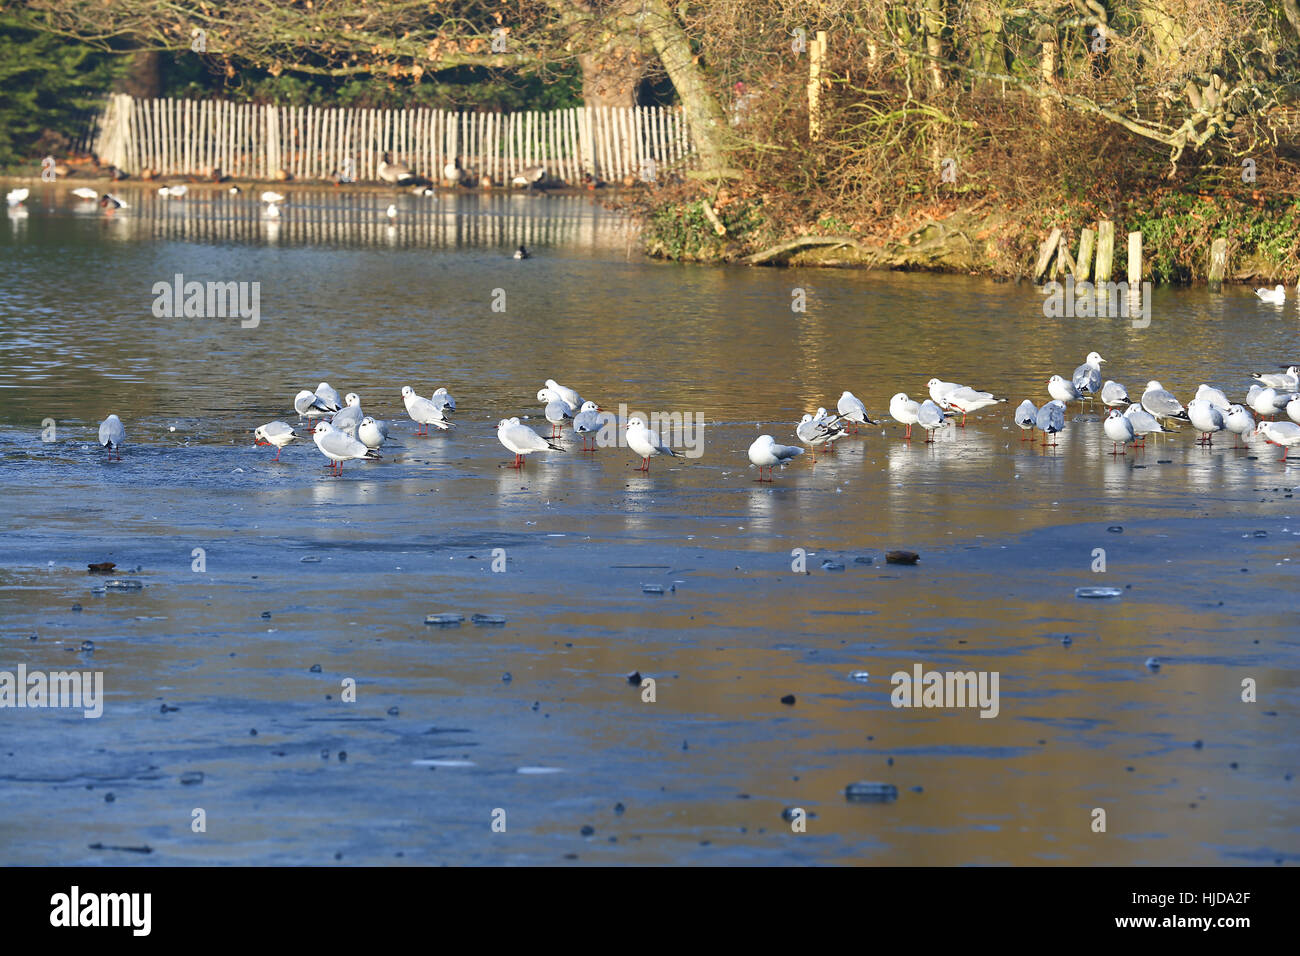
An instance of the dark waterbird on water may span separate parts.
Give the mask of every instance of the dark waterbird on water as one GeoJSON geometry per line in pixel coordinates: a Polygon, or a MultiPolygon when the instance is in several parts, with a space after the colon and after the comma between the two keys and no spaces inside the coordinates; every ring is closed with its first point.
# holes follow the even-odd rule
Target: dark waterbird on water
{"type": "Polygon", "coordinates": [[[513,259],[520,260],[531,258],[531,254],[524,245],[520,245],[513,254],[513,259]]]}

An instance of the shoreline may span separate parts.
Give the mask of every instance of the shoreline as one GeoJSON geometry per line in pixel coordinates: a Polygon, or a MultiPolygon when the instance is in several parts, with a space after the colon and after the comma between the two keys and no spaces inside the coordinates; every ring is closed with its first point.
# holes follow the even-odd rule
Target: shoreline
{"type": "MultiPolygon", "coordinates": [[[[707,200],[671,198],[641,187],[605,184],[597,188],[566,186],[536,190],[505,186],[477,187],[432,186],[436,195],[529,195],[535,198],[589,196],[639,224],[642,233],[641,252],[646,258],[711,265],[743,264],[773,268],[812,268],[901,271],[978,276],[997,282],[1033,281],[1033,256],[1025,250],[1039,248],[1051,230],[1040,233],[1025,228],[1034,211],[1014,212],[980,210],[982,203],[952,209],[943,217],[919,213],[904,225],[880,222],[873,236],[836,232],[774,233],[756,241],[755,229],[733,231],[722,206],[715,212],[707,200]],[[700,224],[684,223],[677,235],[667,234],[662,222],[668,218],[699,218],[700,224]],[[696,209],[704,205],[712,215],[696,216],[696,209]],[[895,239],[881,234],[892,224],[895,239]]],[[[36,175],[2,174],[0,183],[6,191],[17,186],[70,189],[83,184],[107,191],[112,187],[155,190],[162,185],[189,185],[198,193],[225,191],[235,185],[251,197],[255,190],[272,189],[286,193],[334,189],[367,195],[413,194],[416,188],[371,182],[338,184],[327,181],[291,181],[232,178],[218,182],[182,176],[116,180],[107,175],[65,176],[51,183],[36,175]]],[[[1236,253],[1222,282],[1292,286],[1300,272],[1300,266],[1271,261],[1266,255],[1236,253]]],[[[1201,286],[1210,282],[1192,263],[1187,266],[1188,281],[1159,281],[1149,276],[1144,260],[1143,280],[1162,287],[1201,286]]],[[[1207,246],[1220,235],[1206,232],[1195,239],[1207,246]]],[[[1072,242],[1077,243],[1077,229],[1065,229],[1072,242]]],[[[1041,285],[1051,281],[1052,275],[1043,275],[1041,285]]]]}

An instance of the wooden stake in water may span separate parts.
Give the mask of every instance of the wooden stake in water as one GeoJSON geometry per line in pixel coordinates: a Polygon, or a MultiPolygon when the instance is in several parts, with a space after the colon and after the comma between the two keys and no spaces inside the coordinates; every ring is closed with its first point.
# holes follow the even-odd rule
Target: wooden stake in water
{"type": "Polygon", "coordinates": [[[1054,269],[1053,273],[1054,279],[1058,269],[1061,272],[1067,272],[1077,280],[1077,270],[1076,265],[1069,250],[1067,240],[1061,235],[1059,242],[1059,246],[1057,258],[1057,265],[1054,269]]]}
{"type": "Polygon", "coordinates": [[[1047,239],[1041,245],[1033,276],[1035,283],[1044,276],[1059,248],[1061,233],[1060,228],[1053,228],[1047,239]]]}
{"type": "Polygon", "coordinates": [[[1089,228],[1084,228],[1081,232],[1078,259],[1076,263],[1075,279],[1081,283],[1090,279],[1095,241],[1095,232],[1089,228]]]}
{"type": "Polygon", "coordinates": [[[1095,276],[1095,282],[1100,283],[1111,281],[1113,264],[1115,232],[1113,222],[1107,221],[1099,221],[1098,226],[1097,253],[1095,276]]]}
{"type": "Polygon", "coordinates": [[[1220,292],[1225,278],[1227,261],[1227,241],[1225,237],[1215,238],[1212,244],[1210,254],[1209,277],[1209,287],[1212,292],[1220,292]]]}
{"type": "Polygon", "coordinates": [[[1140,232],[1130,232],[1128,236],[1128,248],[1127,277],[1130,290],[1134,289],[1140,284],[1142,268],[1142,236],[1140,232]]]}

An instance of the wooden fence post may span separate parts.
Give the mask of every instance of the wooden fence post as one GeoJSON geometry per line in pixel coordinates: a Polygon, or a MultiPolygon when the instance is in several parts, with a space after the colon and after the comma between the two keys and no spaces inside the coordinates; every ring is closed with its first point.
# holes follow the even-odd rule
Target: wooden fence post
{"type": "Polygon", "coordinates": [[[1140,232],[1130,232],[1128,236],[1127,280],[1131,290],[1140,284],[1142,268],[1142,237],[1140,232]]]}
{"type": "Polygon", "coordinates": [[[1062,231],[1058,228],[1053,228],[1048,237],[1041,246],[1034,270],[1033,279],[1036,283],[1045,274],[1059,248],[1062,231]]]}
{"type": "Polygon", "coordinates": [[[1109,221],[1099,221],[1098,226],[1097,255],[1095,273],[1095,282],[1100,283],[1111,281],[1114,250],[1114,223],[1109,221]]]}
{"type": "Polygon", "coordinates": [[[1075,277],[1077,282],[1086,282],[1091,278],[1092,260],[1094,250],[1095,234],[1091,228],[1083,228],[1081,231],[1078,258],[1076,265],[1075,277]]]}

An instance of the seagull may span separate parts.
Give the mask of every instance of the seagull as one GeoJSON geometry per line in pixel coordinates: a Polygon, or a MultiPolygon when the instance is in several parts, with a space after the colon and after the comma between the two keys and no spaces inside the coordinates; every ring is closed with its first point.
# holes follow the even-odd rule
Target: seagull
{"type": "Polygon", "coordinates": [[[158,195],[167,198],[183,198],[188,191],[188,185],[179,185],[175,186],[163,186],[158,189],[158,195]]]}
{"type": "Polygon", "coordinates": [[[397,207],[393,204],[391,204],[387,207],[386,214],[390,222],[396,220],[398,214],[397,207]]]}
{"type": "Polygon", "coordinates": [[[1064,415],[1066,408],[1065,403],[1058,399],[1047,403],[1039,409],[1036,422],[1037,428],[1044,433],[1043,446],[1048,446],[1047,436],[1052,436],[1051,447],[1056,447],[1055,435],[1063,431],[1065,426],[1064,415]]]}
{"type": "Polygon", "coordinates": [[[932,434],[934,430],[950,424],[939,405],[930,400],[926,400],[919,407],[917,414],[917,423],[927,431],[926,442],[931,444],[934,440],[932,434]]]}
{"type": "Polygon", "coordinates": [[[439,387],[431,394],[430,399],[436,405],[445,413],[448,411],[456,412],[456,404],[454,398],[445,387],[439,387]]]}
{"type": "Polygon", "coordinates": [[[1145,435],[1152,433],[1164,433],[1168,430],[1163,428],[1157,418],[1138,403],[1132,403],[1124,413],[1132,423],[1135,434],[1142,439],[1140,447],[1145,447],[1145,435]]]}
{"type": "Polygon", "coordinates": [[[502,445],[515,454],[515,462],[510,466],[521,470],[524,466],[525,456],[536,451],[550,450],[563,451],[561,447],[553,444],[532,429],[522,424],[517,416],[499,421],[497,435],[502,445]]]}
{"type": "MultiPolygon", "coordinates": [[[[554,379],[547,379],[544,386],[556,394],[551,397],[558,397],[565,401],[571,408],[574,412],[582,406],[584,400],[575,390],[559,384],[554,379]]],[[[540,394],[538,399],[541,400],[540,394]]]]}
{"type": "Polygon", "coordinates": [[[11,207],[17,206],[23,203],[30,195],[30,190],[26,187],[20,187],[9,191],[6,195],[7,204],[11,207]]]}
{"type": "Polygon", "coordinates": [[[117,460],[121,460],[121,446],[125,438],[125,432],[122,422],[116,414],[110,414],[101,424],[99,428],[99,441],[102,447],[108,448],[116,453],[117,460]]]}
{"type": "Polygon", "coordinates": [[[362,420],[357,429],[357,438],[370,449],[379,449],[388,437],[388,428],[385,421],[377,421],[367,415],[362,420]]]}
{"type": "Polygon", "coordinates": [[[284,195],[277,192],[268,190],[261,193],[259,198],[261,202],[273,205],[285,202],[286,198],[284,195]]]}
{"type": "Polygon", "coordinates": [[[1300,423],[1300,394],[1296,394],[1288,403],[1285,410],[1289,418],[1295,422],[1300,423]]]}
{"type": "Polygon", "coordinates": [[[520,245],[513,254],[513,258],[517,260],[522,260],[531,258],[531,254],[524,245],[520,245]]]}
{"type": "Polygon", "coordinates": [[[1102,424],[1106,437],[1112,440],[1112,456],[1119,454],[1126,454],[1126,451],[1116,452],[1116,445],[1124,446],[1135,440],[1135,431],[1131,420],[1117,409],[1112,409],[1102,424]]]}
{"type": "MultiPolygon", "coordinates": [[[[840,417],[856,425],[863,424],[878,424],[867,417],[866,408],[863,402],[850,392],[846,390],[842,394],[837,404],[837,410],[840,417]]],[[[859,431],[855,427],[854,432],[859,431]]]]}
{"type": "Polygon", "coordinates": [[[759,467],[759,475],[758,482],[772,482],[772,467],[779,465],[783,466],[786,462],[802,454],[805,450],[796,446],[778,445],[771,435],[764,434],[759,436],[748,449],[748,455],[751,462],[759,467]],[[768,469],[768,477],[763,479],[763,468],[768,469]]]}
{"type": "Polygon", "coordinates": [[[1262,388],[1256,384],[1249,389],[1247,396],[1247,402],[1260,416],[1275,416],[1286,408],[1296,395],[1288,392],[1280,392],[1272,387],[1262,388]]]}
{"type": "Polygon", "coordinates": [[[236,196],[242,194],[242,190],[238,185],[233,185],[228,188],[227,193],[231,196],[236,196]]]}
{"type": "Polygon", "coordinates": [[[1158,418],[1187,420],[1187,415],[1183,405],[1156,380],[1149,381],[1140,400],[1142,407],[1158,418]]]}
{"type": "Polygon", "coordinates": [[[1014,420],[1021,430],[1030,432],[1028,436],[1022,434],[1021,441],[1032,440],[1034,430],[1036,426],[1038,410],[1030,400],[1024,400],[1017,408],[1014,413],[1014,420]]]}
{"type": "Polygon", "coordinates": [[[1225,421],[1222,411],[1206,399],[1202,398],[1192,399],[1187,408],[1187,412],[1189,420],[1193,426],[1203,434],[1197,439],[1198,444],[1212,445],[1212,433],[1225,429],[1225,421]]]}
{"type": "MultiPolygon", "coordinates": [[[[1227,399],[1225,394],[1220,390],[1202,383],[1198,388],[1193,400],[1204,400],[1222,411],[1227,411],[1231,404],[1227,399]]],[[[1190,403],[1189,405],[1189,415],[1190,413],[1190,403]]]]}
{"type": "Polygon", "coordinates": [[[1076,391],[1082,394],[1094,395],[1100,390],[1102,383],[1100,364],[1107,361],[1094,351],[1088,354],[1084,363],[1074,370],[1071,381],[1076,391]]]}
{"type": "Polygon", "coordinates": [[[947,408],[945,400],[946,395],[963,387],[959,383],[946,382],[942,381],[937,378],[931,378],[927,384],[928,390],[932,400],[942,408],[947,408]]]}
{"type": "Polygon", "coordinates": [[[1263,434],[1268,442],[1283,447],[1284,451],[1281,461],[1286,461],[1289,447],[1300,443],[1300,426],[1292,422],[1266,422],[1260,422],[1256,429],[1256,433],[1263,434]]]}
{"type": "Polygon", "coordinates": [[[86,187],[78,187],[71,191],[74,196],[80,199],[87,200],[95,200],[100,196],[96,190],[86,187]]]}
{"type": "Polygon", "coordinates": [[[330,421],[334,428],[352,437],[357,437],[356,432],[364,416],[361,407],[359,396],[354,393],[348,393],[345,399],[346,406],[332,417],[330,421]]]}
{"type": "Polygon", "coordinates": [[[912,433],[912,428],[918,421],[919,404],[909,399],[905,393],[897,393],[891,398],[889,406],[890,417],[897,422],[906,425],[905,438],[910,440],[912,433]]]}
{"type": "Polygon", "coordinates": [[[385,441],[389,440],[389,423],[385,421],[376,421],[367,415],[356,428],[356,438],[369,449],[377,449],[382,446],[385,441]]]}
{"type": "Polygon", "coordinates": [[[599,407],[593,401],[585,401],[577,413],[573,418],[573,431],[582,438],[583,446],[582,451],[595,451],[595,438],[604,424],[599,407]],[[591,449],[586,448],[589,440],[593,443],[591,449]]]}
{"type": "Polygon", "coordinates": [[[1300,368],[1291,365],[1285,373],[1256,373],[1252,377],[1265,386],[1294,391],[1300,388],[1300,368]]]}
{"type": "Polygon", "coordinates": [[[843,430],[834,425],[829,427],[819,422],[812,414],[805,414],[796,426],[796,434],[798,438],[812,449],[814,461],[816,460],[816,450],[819,445],[826,444],[843,434],[843,430]]]}
{"type": "Polygon", "coordinates": [[[1052,399],[1064,403],[1080,399],[1080,393],[1073,384],[1059,375],[1052,375],[1048,382],[1048,392],[1052,399]]]}
{"type": "Polygon", "coordinates": [[[826,447],[828,451],[833,451],[833,442],[848,435],[847,427],[839,424],[841,416],[830,416],[827,410],[823,407],[818,407],[813,417],[813,422],[827,433],[826,447]]]}
{"type": "Polygon", "coordinates": [[[347,460],[360,459],[378,460],[381,456],[374,450],[369,448],[362,442],[335,428],[329,422],[322,422],[316,427],[313,437],[316,444],[321,453],[331,460],[331,471],[341,476],[343,462],[347,460]]]}
{"type": "Polygon", "coordinates": [[[573,417],[573,411],[566,402],[559,398],[555,398],[547,402],[543,413],[552,426],[552,438],[560,437],[564,423],[573,417]]]}
{"type": "Polygon", "coordinates": [[[1108,380],[1103,385],[1100,392],[1100,396],[1104,405],[1111,408],[1131,404],[1126,388],[1121,384],[1112,380],[1108,380]]]}
{"type": "Polygon", "coordinates": [[[1234,448],[1239,447],[1238,438],[1242,438],[1254,431],[1256,424],[1255,420],[1248,410],[1240,404],[1234,404],[1229,407],[1225,420],[1225,428],[1234,434],[1234,448]]]}
{"type": "Polygon", "coordinates": [[[431,400],[418,396],[410,386],[404,386],[401,391],[406,409],[411,419],[421,426],[415,435],[420,436],[428,436],[427,426],[432,424],[443,430],[453,427],[452,422],[445,417],[441,408],[431,400]]]}
{"type": "Polygon", "coordinates": [[[1284,304],[1286,297],[1284,286],[1279,284],[1275,286],[1272,290],[1265,288],[1259,288],[1255,289],[1255,293],[1261,301],[1271,304],[1284,304]]]}
{"type": "Polygon", "coordinates": [[[271,461],[279,461],[282,449],[297,437],[292,426],[277,420],[258,427],[254,433],[257,444],[277,447],[277,454],[271,461]]]}
{"type": "Polygon", "coordinates": [[[298,392],[293,402],[295,411],[302,417],[306,419],[312,419],[326,416],[333,410],[313,392],[304,389],[298,392]]]}
{"type": "Polygon", "coordinates": [[[950,407],[962,413],[962,420],[959,427],[965,427],[965,421],[967,413],[975,411],[994,404],[1006,402],[1004,398],[995,398],[990,392],[980,391],[967,387],[960,387],[947,393],[944,397],[945,401],[939,403],[944,407],[950,407]]]}
{"type": "Polygon", "coordinates": [[[317,387],[315,394],[329,411],[338,411],[344,406],[337,391],[326,382],[322,381],[317,387]]]}
{"type": "Polygon", "coordinates": [[[657,432],[648,429],[644,422],[639,417],[633,417],[627,421],[626,426],[628,446],[639,456],[643,458],[643,465],[638,470],[649,473],[649,459],[662,454],[677,457],[676,453],[666,444],[662,443],[657,432]]]}

